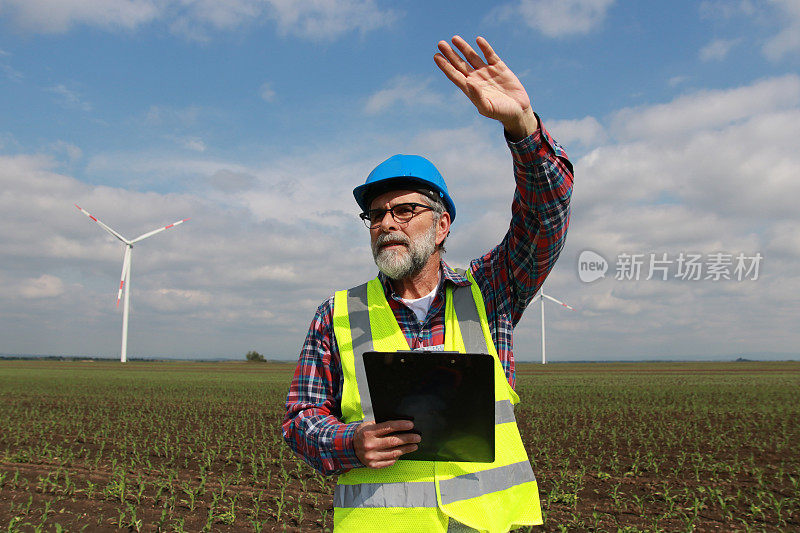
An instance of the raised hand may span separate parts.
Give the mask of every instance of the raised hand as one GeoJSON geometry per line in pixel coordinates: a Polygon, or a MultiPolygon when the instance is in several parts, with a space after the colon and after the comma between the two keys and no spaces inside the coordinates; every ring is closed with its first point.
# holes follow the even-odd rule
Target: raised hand
{"type": "Polygon", "coordinates": [[[513,140],[519,140],[533,133],[538,127],[538,122],[532,110],[530,99],[524,87],[516,76],[503,62],[484,38],[478,37],[476,41],[486,60],[481,58],[467,42],[459,36],[453,36],[452,44],[463,54],[463,58],[445,41],[440,41],[437,46],[441,53],[435,54],[434,59],[437,65],[454,84],[459,87],[475,106],[481,115],[500,121],[513,140]]]}

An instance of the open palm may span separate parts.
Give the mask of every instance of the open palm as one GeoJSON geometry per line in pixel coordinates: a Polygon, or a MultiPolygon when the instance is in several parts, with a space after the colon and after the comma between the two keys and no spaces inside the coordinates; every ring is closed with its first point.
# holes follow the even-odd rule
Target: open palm
{"type": "Polygon", "coordinates": [[[505,64],[494,51],[487,41],[481,37],[477,37],[477,43],[484,55],[484,59],[480,57],[466,41],[459,36],[454,36],[452,42],[463,55],[463,59],[446,41],[439,41],[438,46],[441,53],[434,55],[435,63],[453,83],[462,90],[482,115],[499,121],[506,125],[521,118],[525,113],[531,112],[531,102],[525,89],[517,77],[505,64]]]}

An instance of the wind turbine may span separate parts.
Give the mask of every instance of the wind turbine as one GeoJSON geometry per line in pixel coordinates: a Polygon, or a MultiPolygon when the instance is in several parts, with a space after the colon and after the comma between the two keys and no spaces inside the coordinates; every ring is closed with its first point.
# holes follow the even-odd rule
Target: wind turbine
{"type": "Polygon", "coordinates": [[[542,285],[538,294],[533,298],[532,303],[538,299],[541,301],[541,330],[542,352],[542,365],[546,364],[545,339],[545,331],[544,308],[544,299],[546,298],[573,311],[574,311],[574,308],[550,296],[543,293],[543,285],[542,285]]]}
{"type": "Polygon", "coordinates": [[[121,298],[124,287],[123,321],[120,362],[125,363],[127,359],[127,347],[129,304],[131,261],[132,249],[134,244],[163,231],[178,225],[188,220],[188,218],[146,233],[132,240],[128,240],[123,237],[117,232],[102,222],[85,210],[76,204],[74,204],[81,212],[101,226],[106,231],[121,241],[125,246],[123,261],[121,278],[117,298],[117,308],[121,298]]]}

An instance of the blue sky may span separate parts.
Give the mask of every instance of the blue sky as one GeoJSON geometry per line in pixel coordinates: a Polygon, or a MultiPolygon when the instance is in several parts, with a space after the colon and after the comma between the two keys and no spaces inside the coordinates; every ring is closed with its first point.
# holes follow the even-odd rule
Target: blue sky
{"type": "MultiPolygon", "coordinates": [[[[6,215],[0,233],[0,353],[63,353],[113,356],[118,350],[121,317],[113,305],[123,249],[72,207],[76,202],[128,237],[189,216],[192,221],[135,247],[132,276],[131,356],[235,357],[253,348],[274,357],[295,358],[316,306],[336,289],[353,285],[375,274],[351,191],[378,162],[397,152],[426,154],[444,172],[460,210],[446,259],[461,266],[499,242],[506,227],[513,182],[500,128],[478,114],[432,63],[437,41],[459,33],[470,41],[482,34],[524,83],[546,127],[564,145],[577,169],[572,224],[564,252],[546,291],[576,307],[574,315],[553,307],[548,312],[548,353],[552,359],[681,358],[769,353],[777,357],[797,356],[800,241],[796,211],[800,104],[800,1],[647,3],[600,0],[473,2],[290,1],[0,0],[0,205],[6,215]],[[620,253],[666,253],[676,259],[680,253],[763,255],[758,280],[615,280],[612,265],[620,253]],[[607,278],[584,284],[577,275],[577,257],[590,248],[612,263],[607,278]]],[[[538,311],[532,309],[517,329],[517,357],[526,361],[539,357],[538,311]]]]}

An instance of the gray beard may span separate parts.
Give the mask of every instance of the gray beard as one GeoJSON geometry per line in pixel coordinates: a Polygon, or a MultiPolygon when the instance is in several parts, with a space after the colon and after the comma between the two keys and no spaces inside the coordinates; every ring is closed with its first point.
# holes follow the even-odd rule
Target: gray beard
{"type": "Polygon", "coordinates": [[[381,272],[391,279],[396,280],[408,278],[421,272],[436,249],[436,224],[432,224],[429,231],[412,240],[402,233],[380,235],[372,246],[372,251],[375,262],[381,272]],[[380,250],[379,246],[387,242],[402,242],[408,245],[408,249],[386,250],[380,250]]]}

